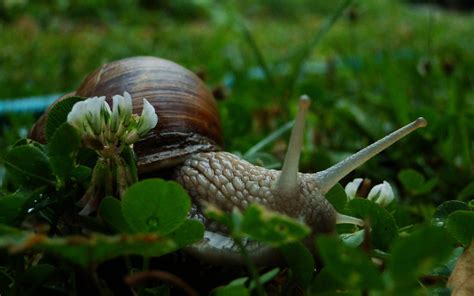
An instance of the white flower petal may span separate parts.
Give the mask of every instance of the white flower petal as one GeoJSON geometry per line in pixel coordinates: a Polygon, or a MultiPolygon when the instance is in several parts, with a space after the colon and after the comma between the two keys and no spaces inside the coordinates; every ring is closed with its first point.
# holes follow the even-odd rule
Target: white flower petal
{"type": "Polygon", "coordinates": [[[102,125],[103,117],[107,117],[110,113],[110,108],[105,101],[105,97],[93,97],[87,99],[83,101],[77,102],[69,113],[67,117],[67,122],[74,126],[79,130],[81,134],[88,133],[99,134],[102,128],[101,125],[102,125]]]}
{"type": "Polygon", "coordinates": [[[370,190],[370,191],[367,198],[375,202],[378,197],[380,194],[383,184],[379,184],[375,186],[370,190]]]}
{"type": "Polygon", "coordinates": [[[130,124],[130,120],[132,113],[132,98],[128,92],[124,92],[123,96],[117,95],[113,96],[113,106],[111,126],[112,131],[114,132],[120,129],[120,126],[123,125],[127,126],[130,124]]]}
{"type": "Polygon", "coordinates": [[[153,106],[145,99],[143,101],[143,108],[142,113],[139,119],[138,128],[137,126],[137,131],[140,136],[144,136],[150,130],[155,127],[158,121],[158,117],[153,106]]]}
{"type": "Polygon", "coordinates": [[[124,114],[128,114],[130,117],[132,113],[132,99],[129,93],[125,91],[123,96],[124,100],[123,104],[124,108],[124,114]]]}
{"type": "Polygon", "coordinates": [[[73,126],[81,130],[82,124],[81,125],[82,118],[85,114],[85,110],[86,106],[84,101],[81,101],[74,104],[72,110],[68,113],[67,118],[67,122],[73,126]]]}
{"type": "Polygon", "coordinates": [[[120,122],[120,110],[119,112],[120,107],[123,103],[123,97],[119,95],[116,95],[112,97],[113,105],[112,113],[111,126],[111,130],[114,131],[118,130],[118,129],[120,122]]]}
{"type": "Polygon", "coordinates": [[[348,199],[350,200],[355,198],[358,190],[363,180],[362,178],[357,178],[352,181],[348,183],[345,187],[345,191],[348,199]]]}
{"type": "Polygon", "coordinates": [[[87,113],[86,117],[92,129],[96,135],[100,134],[102,125],[101,124],[102,120],[101,115],[101,111],[105,102],[105,97],[103,96],[101,97],[96,97],[90,98],[85,101],[87,105],[87,113]]]}
{"type": "Polygon", "coordinates": [[[111,115],[112,114],[111,109],[108,103],[106,102],[104,102],[102,106],[101,106],[105,112],[109,115],[111,115]]]}
{"type": "Polygon", "coordinates": [[[368,199],[373,201],[381,205],[381,206],[385,206],[391,203],[394,199],[394,194],[391,186],[387,181],[383,181],[383,183],[375,186],[370,190],[368,197],[368,199]]]}

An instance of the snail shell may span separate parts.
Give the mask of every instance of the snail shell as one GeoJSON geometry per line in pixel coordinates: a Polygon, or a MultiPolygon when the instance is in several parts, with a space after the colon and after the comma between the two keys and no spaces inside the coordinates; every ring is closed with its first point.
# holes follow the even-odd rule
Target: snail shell
{"type": "MultiPolygon", "coordinates": [[[[116,61],[102,66],[87,76],[75,92],[67,94],[60,99],[73,95],[85,97],[104,96],[109,100],[115,95],[127,91],[133,98],[133,113],[138,113],[142,111],[143,98],[147,99],[154,107],[160,119],[159,124],[144,138],[133,146],[137,157],[139,173],[146,173],[177,165],[188,155],[203,151],[213,151],[220,150],[223,145],[223,139],[220,121],[215,100],[206,86],[195,74],[181,66],[170,61],[154,57],[133,57],[116,61]]],[[[43,115],[35,125],[30,133],[30,137],[40,142],[45,142],[44,127],[47,115],[43,115]]]]}

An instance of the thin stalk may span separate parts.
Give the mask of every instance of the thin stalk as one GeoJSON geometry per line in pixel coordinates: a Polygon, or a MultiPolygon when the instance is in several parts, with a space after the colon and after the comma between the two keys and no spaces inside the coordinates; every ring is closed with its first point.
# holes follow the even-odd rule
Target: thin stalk
{"type": "Polygon", "coordinates": [[[106,296],[111,295],[111,292],[106,285],[104,288],[104,283],[103,285],[96,271],[92,271],[92,275],[91,276],[95,285],[98,290],[99,294],[102,296],[106,296]]]}
{"type": "Polygon", "coordinates": [[[272,87],[276,85],[274,79],[267,62],[266,61],[253,35],[246,24],[244,20],[239,20],[241,29],[244,36],[244,37],[252,50],[259,65],[262,69],[263,70],[265,75],[268,82],[272,87]]]}
{"type": "Polygon", "coordinates": [[[266,79],[271,86],[275,86],[275,81],[271,72],[270,68],[263,55],[252,33],[248,27],[245,21],[238,12],[238,10],[227,3],[224,2],[225,9],[231,13],[234,20],[236,21],[242,32],[243,36],[249,45],[257,61],[257,62],[264,72],[266,79]]]}
{"type": "Polygon", "coordinates": [[[290,139],[282,170],[280,175],[276,184],[278,191],[284,194],[290,194],[296,190],[299,185],[298,180],[298,175],[299,161],[303,144],[304,136],[304,126],[306,114],[310,104],[310,100],[308,96],[304,95],[300,97],[299,104],[299,109],[296,117],[296,121],[290,137],[290,139]]]}
{"type": "Polygon", "coordinates": [[[258,272],[247,251],[240,238],[234,236],[234,240],[239,249],[242,256],[244,260],[250,274],[256,285],[257,295],[261,296],[265,296],[264,290],[261,284],[258,272]]]}
{"type": "Polygon", "coordinates": [[[253,155],[258,152],[266,146],[273,142],[283,135],[286,132],[290,130],[293,126],[295,122],[295,120],[293,120],[288,122],[260,141],[248,150],[243,156],[244,159],[247,159],[253,155]]]}
{"type": "Polygon", "coordinates": [[[149,269],[150,263],[150,257],[144,257],[143,260],[142,269],[143,271],[147,271],[149,269]]]}
{"type": "Polygon", "coordinates": [[[116,166],[115,159],[109,158],[105,159],[105,160],[107,168],[104,170],[105,178],[105,195],[103,196],[109,196],[113,195],[114,191],[114,176],[116,173],[116,166]]]}
{"type": "Polygon", "coordinates": [[[324,21],[320,28],[316,33],[312,39],[303,47],[299,56],[295,60],[293,67],[293,72],[290,74],[286,89],[287,91],[286,98],[292,98],[295,86],[295,85],[301,73],[304,64],[314,49],[319,43],[322,39],[329,31],[337,20],[342,16],[344,12],[353,1],[354,0],[347,0],[342,3],[330,17],[330,18],[324,21]]]}

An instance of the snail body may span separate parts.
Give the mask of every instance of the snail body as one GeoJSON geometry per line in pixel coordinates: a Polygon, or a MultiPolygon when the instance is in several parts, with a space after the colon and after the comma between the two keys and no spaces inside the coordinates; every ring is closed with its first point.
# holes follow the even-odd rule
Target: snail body
{"type": "MultiPolygon", "coordinates": [[[[303,139],[304,119],[309,106],[309,98],[302,96],[299,102],[299,108],[282,171],[266,169],[252,164],[230,153],[221,151],[223,140],[216,104],[209,90],[196,75],[175,63],[154,57],[135,57],[113,62],[103,66],[89,75],[73,94],[86,97],[105,96],[109,99],[114,95],[127,91],[133,98],[133,112],[138,114],[144,97],[153,105],[160,119],[159,123],[145,138],[134,144],[134,149],[137,155],[138,172],[150,174],[166,171],[187,190],[193,201],[190,217],[201,220],[206,226],[204,241],[188,248],[189,252],[209,261],[234,263],[241,262],[240,254],[233,242],[222,229],[206,219],[201,210],[207,204],[212,204],[225,211],[231,211],[234,207],[243,210],[251,203],[259,203],[270,209],[298,219],[306,223],[312,230],[311,238],[318,234],[334,232],[337,223],[363,224],[362,220],[338,214],[324,196],[337,182],[353,170],[415,129],[426,125],[426,121],[420,118],[385,137],[326,170],[313,174],[304,174],[297,172],[303,139]]],[[[276,257],[272,249],[248,240],[246,246],[254,260],[260,264],[266,264],[276,257]]],[[[33,139],[44,143],[43,128],[47,114],[35,124],[30,134],[33,139]]]]}

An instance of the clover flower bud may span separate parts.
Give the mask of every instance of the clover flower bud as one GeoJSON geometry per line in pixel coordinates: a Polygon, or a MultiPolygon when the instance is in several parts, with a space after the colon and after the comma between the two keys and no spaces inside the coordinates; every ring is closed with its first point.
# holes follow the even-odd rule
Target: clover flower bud
{"type": "Polygon", "coordinates": [[[140,137],[136,130],[132,130],[131,132],[127,133],[128,134],[124,137],[123,138],[124,143],[128,145],[130,145],[134,143],[140,139],[140,137]]]}
{"type": "Polygon", "coordinates": [[[351,200],[355,198],[358,190],[363,181],[363,179],[361,178],[357,178],[350,182],[346,185],[344,190],[345,190],[348,200],[351,200]]]}
{"type": "Polygon", "coordinates": [[[368,195],[368,199],[373,201],[379,204],[384,207],[391,203],[394,199],[394,193],[391,186],[387,181],[383,181],[383,183],[375,186],[371,189],[368,195]]]}

